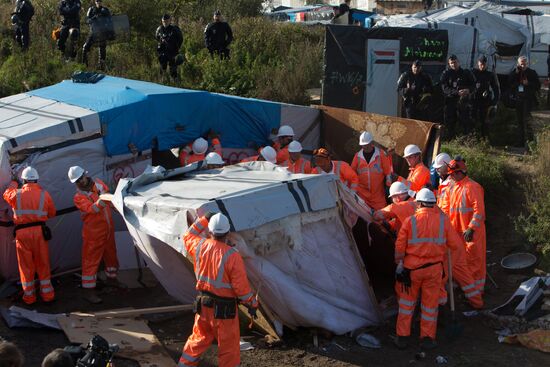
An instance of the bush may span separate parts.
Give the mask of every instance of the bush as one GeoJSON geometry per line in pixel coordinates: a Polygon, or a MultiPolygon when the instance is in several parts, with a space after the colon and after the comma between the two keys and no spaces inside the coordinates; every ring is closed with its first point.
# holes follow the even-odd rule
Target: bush
{"type": "Polygon", "coordinates": [[[536,170],[533,180],[528,183],[526,191],[526,208],[529,214],[521,214],[516,221],[516,230],[524,235],[528,241],[540,251],[541,255],[541,260],[540,267],[550,272],[550,179],[547,172],[550,168],[550,129],[545,129],[537,135],[536,144],[533,156],[533,164],[536,170]]]}
{"type": "MultiPolygon", "coordinates": [[[[156,1],[130,0],[106,1],[114,14],[128,14],[131,26],[130,41],[107,45],[107,74],[160,83],[168,83],[173,86],[191,89],[200,89],[249,97],[258,97],[275,101],[302,104],[308,104],[306,89],[320,87],[324,33],[324,27],[309,27],[293,24],[273,23],[259,17],[247,17],[259,15],[261,0],[160,0],[156,1]],[[168,80],[159,73],[154,33],[160,22],[160,16],[166,12],[172,13],[184,36],[184,44],[182,48],[186,61],[179,69],[180,79],[176,81],[168,80]],[[221,9],[230,22],[235,38],[231,46],[231,60],[222,60],[211,58],[204,46],[203,31],[215,8],[221,9]]],[[[0,40],[0,97],[53,84],[69,77],[73,71],[84,69],[83,65],[63,61],[50,36],[52,30],[59,25],[59,18],[56,14],[58,0],[34,0],[36,14],[31,23],[31,48],[23,55],[14,44],[10,24],[0,23],[0,34],[5,35],[0,40]]],[[[8,19],[13,6],[0,2],[0,19],[8,19]]],[[[87,36],[88,28],[84,21],[86,9],[81,14],[82,21],[80,47],[87,36]]],[[[97,49],[93,48],[89,57],[91,68],[97,59],[97,49]]]]}

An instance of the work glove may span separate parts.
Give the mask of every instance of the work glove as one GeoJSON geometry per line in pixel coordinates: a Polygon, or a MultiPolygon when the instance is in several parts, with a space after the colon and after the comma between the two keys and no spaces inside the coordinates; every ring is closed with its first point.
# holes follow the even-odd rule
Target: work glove
{"type": "Polygon", "coordinates": [[[208,220],[210,220],[212,216],[216,214],[216,213],[208,211],[204,214],[204,217],[208,220]]]}
{"type": "Polygon", "coordinates": [[[257,308],[250,306],[248,306],[248,312],[250,316],[252,319],[256,319],[258,318],[257,313],[257,308]]]}
{"type": "Polygon", "coordinates": [[[467,242],[472,242],[474,234],[474,230],[470,228],[468,228],[463,234],[464,240],[467,242]]]}

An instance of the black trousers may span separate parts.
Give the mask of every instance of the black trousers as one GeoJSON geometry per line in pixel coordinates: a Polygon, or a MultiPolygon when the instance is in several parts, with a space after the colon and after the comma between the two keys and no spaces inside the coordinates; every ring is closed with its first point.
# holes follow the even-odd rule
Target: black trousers
{"type": "Polygon", "coordinates": [[[166,71],[166,70],[169,65],[170,69],[170,74],[173,78],[177,78],[178,76],[177,71],[177,67],[175,57],[176,59],[176,54],[173,55],[169,54],[161,53],[163,54],[159,54],[158,58],[160,65],[162,71],[166,71]]]}
{"type": "Polygon", "coordinates": [[[27,23],[19,23],[15,25],[15,39],[19,46],[24,50],[28,49],[30,43],[29,26],[29,22],[25,22],[27,23]]]}
{"type": "MultiPolygon", "coordinates": [[[[70,34],[70,30],[73,28],[77,30],[78,34],[80,33],[80,26],[68,25],[62,25],[60,32],[60,36],[57,42],[57,45],[58,49],[64,53],[66,49],[66,44],[70,34]]],[[[76,40],[73,40],[72,43],[71,56],[72,58],[76,57],[77,50],[76,45],[76,40]]]]}
{"type": "Polygon", "coordinates": [[[229,59],[230,57],[230,49],[226,48],[222,49],[209,49],[210,54],[213,58],[216,54],[220,59],[229,59]]]}
{"type": "Polygon", "coordinates": [[[99,58],[101,62],[105,61],[106,57],[106,41],[103,37],[99,37],[91,32],[87,38],[85,44],[84,42],[83,49],[82,60],[84,64],[88,65],[88,61],[87,57],[88,53],[91,49],[94,44],[97,43],[99,50],[99,58]]]}
{"type": "Polygon", "coordinates": [[[518,99],[516,106],[516,116],[519,130],[520,142],[520,146],[527,146],[527,141],[533,138],[531,130],[529,126],[530,115],[533,104],[533,100],[526,96],[518,99]]]}
{"type": "Polygon", "coordinates": [[[477,123],[477,126],[479,126],[480,132],[483,137],[487,136],[487,128],[486,123],[487,115],[490,105],[490,101],[487,99],[475,99],[473,105],[473,115],[474,119],[477,123]]]}
{"type": "Polygon", "coordinates": [[[462,134],[468,134],[472,132],[473,128],[472,113],[472,109],[469,101],[465,100],[460,101],[458,98],[449,98],[445,100],[444,113],[444,123],[447,134],[443,134],[448,138],[454,138],[457,133],[457,130],[461,130],[462,134]]]}

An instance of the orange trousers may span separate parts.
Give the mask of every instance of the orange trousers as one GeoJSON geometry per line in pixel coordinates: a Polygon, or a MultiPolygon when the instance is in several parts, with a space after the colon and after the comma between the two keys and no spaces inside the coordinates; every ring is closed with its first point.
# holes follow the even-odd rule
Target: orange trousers
{"type": "Polygon", "coordinates": [[[41,298],[46,302],[54,301],[55,295],[54,290],[50,278],[50,266],[48,242],[44,239],[41,227],[30,227],[17,230],[16,235],[16,250],[21,281],[24,294],[23,301],[28,304],[36,302],[35,285],[34,278],[37,273],[40,283],[40,292],[41,298]]]}
{"type": "Polygon", "coordinates": [[[426,268],[415,270],[411,272],[411,286],[407,293],[401,289],[401,283],[396,283],[396,290],[398,297],[399,310],[396,327],[396,334],[399,336],[410,336],[412,319],[419,294],[421,292],[421,327],[420,338],[429,337],[435,340],[436,334],[438,310],[438,303],[442,274],[442,264],[437,264],[426,268]]]}
{"type": "Polygon", "coordinates": [[[210,346],[215,338],[218,343],[218,363],[219,367],[234,367],[240,365],[240,337],[239,320],[238,315],[233,319],[214,319],[214,309],[209,307],[202,306],[201,313],[195,315],[195,319],[192,334],[188,339],[183,349],[178,365],[178,367],[193,367],[198,365],[201,356],[210,346]]]}
{"type": "Polygon", "coordinates": [[[117,278],[118,262],[114,233],[114,229],[107,228],[99,236],[95,230],[95,236],[86,233],[86,224],[83,230],[82,267],[82,288],[96,288],[97,273],[99,265],[103,259],[105,266],[105,273],[108,278],[117,278]]]}
{"type": "MultiPolygon", "coordinates": [[[[483,292],[479,290],[478,284],[475,281],[471,269],[468,265],[466,255],[465,248],[463,247],[451,252],[452,259],[451,259],[453,270],[453,280],[457,282],[461,288],[467,300],[471,306],[478,309],[482,308],[484,304],[482,296],[483,292]]],[[[445,288],[448,282],[449,273],[448,268],[448,259],[445,255],[444,266],[444,270],[445,274],[442,283],[439,302],[440,306],[446,304],[447,300],[447,292],[445,288]]]]}
{"type": "Polygon", "coordinates": [[[484,292],[486,276],[486,232],[485,225],[483,224],[474,232],[473,242],[466,243],[466,257],[469,269],[472,273],[477,290],[478,290],[483,294],[484,292]]]}

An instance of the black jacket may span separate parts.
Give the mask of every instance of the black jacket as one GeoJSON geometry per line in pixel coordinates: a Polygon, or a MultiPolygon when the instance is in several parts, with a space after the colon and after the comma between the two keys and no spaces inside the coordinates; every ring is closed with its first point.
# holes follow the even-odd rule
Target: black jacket
{"type": "Polygon", "coordinates": [[[432,93],[433,89],[433,84],[431,79],[429,75],[422,71],[416,75],[411,72],[413,71],[407,71],[402,73],[398,81],[397,86],[398,90],[401,94],[405,101],[405,105],[414,104],[418,103],[422,94],[427,93],[432,93]]]}
{"type": "Polygon", "coordinates": [[[98,8],[95,6],[91,6],[87,12],[87,23],[90,25],[92,34],[97,35],[97,37],[106,39],[110,39],[114,37],[114,33],[111,14],[108,8],[102,6],[98,8]]]}
{"type": "Polygon", "coordinates": [[[446,99],[453,98],[459,98],[458,91],[462,89],[468,89],[473,94],[475,87],[475,82],[474,78],[472,74],[469,70],[460,68],[456,71],[448,68],[441,74],[440,82],[442,89],[443,93],[446,99]]]}
{"type": "Polygon", "coordinates": [[[61,0],[59,6],[59,14],[63,17],[62,24],[63,25],[79,28],[80,24],[80,20],[81,0],[61,0]]]}
{"type": "Polygon", "coordinates": [[[482,71],[478,69],[474,69],[473,73],[475,81],[474,101],[489,101],[491,104],[496,105],[500,99],[500,87],[498,79],[495,73],[487,70],[482,71]]]}
{"type": "Polygon", "coordinates": [[[30,0],[17,0],[15,8],[13,14],[18,16],[19,22],[24,23],[29,23],[32,18],[34,14],[35,13],[34,8],[30,0]]]}
{"type": "Polygon", "coordinates": [[[179,27],[174,25],[169,25],[165,27],[161,25],[157,28],[155,36],[158,42],[157,50],[159,54],[173,55],[174,56],[177,54],[183,42],[183,35],[179,27]]]}
{"type": "Polygon", "coordinates": [[[508,85],[512,94],[516,94],[521,97],[530,98],[536,98],[536,95],[540,88],[541,87],[538,75],[535,70],[528,68],[524,71],[520,71],[517,67],[509,74],[508,81],[508,85]],[[523,86],[523,92],[521,92],[520,84],[523,79],[526,79],[529,85],[523,86]]]}
{"type": "Polygon", "coordinates": [[[228,23],[219,21],[221,22],[213,22],[207,25],[204,32],[205,46],[210,50],[223,50],[227,48],[233,39],[233,34],[231,28],[228,23]]]}

